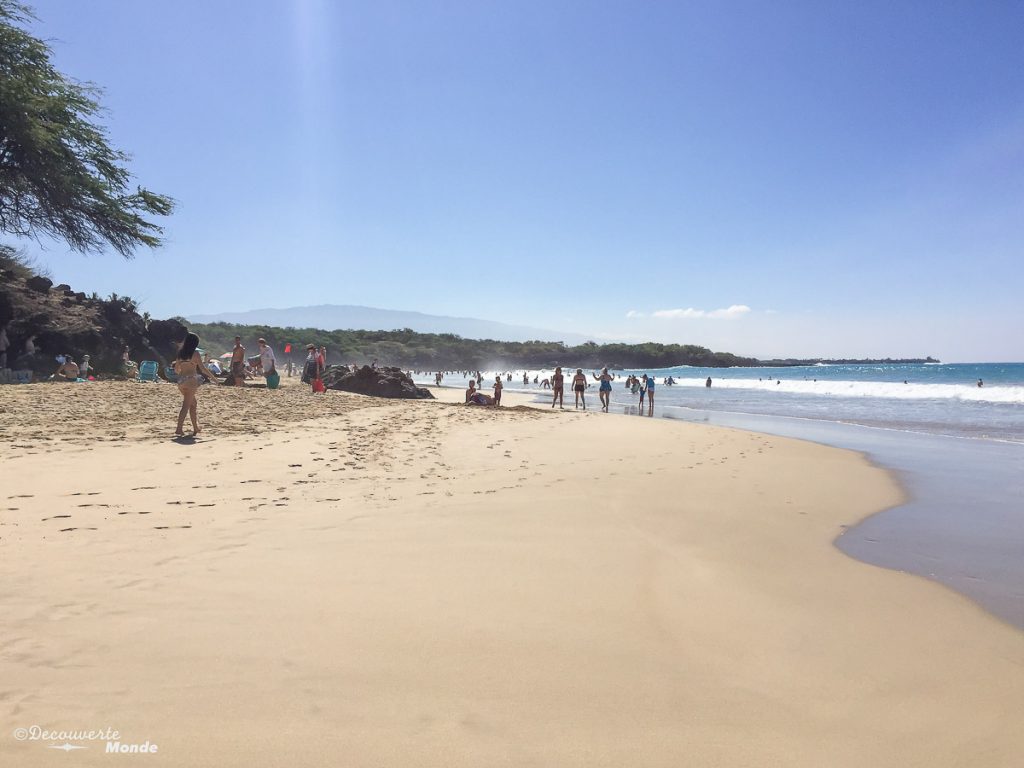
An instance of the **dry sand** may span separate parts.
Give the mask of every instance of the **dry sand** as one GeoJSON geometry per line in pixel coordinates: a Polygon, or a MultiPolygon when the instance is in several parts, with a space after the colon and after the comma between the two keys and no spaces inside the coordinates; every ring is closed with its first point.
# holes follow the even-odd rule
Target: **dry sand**
{"type": "Polygon", "coordinates": [[[938,585],[850,560],[830,545],[843,528],[901,498],[890,477],[855,454],[782,438],[640,418],[517,408],[500,411],[434,402],[387,402],[338,393],[313,397],[301,386],[277,392],[204,388],[199,397],[204,433],[194,442],[170,441],[179,398],[170,384],[118,384],[0,387],[0,766],[96,765],[241,766],[1013,766],[1024,753],[1024,636],[938,585]],[[158,754],[113,756],[99,739],[70,754],[13,737],[16,727],[116,729],[123,744],[156,743],[158,754]]]}

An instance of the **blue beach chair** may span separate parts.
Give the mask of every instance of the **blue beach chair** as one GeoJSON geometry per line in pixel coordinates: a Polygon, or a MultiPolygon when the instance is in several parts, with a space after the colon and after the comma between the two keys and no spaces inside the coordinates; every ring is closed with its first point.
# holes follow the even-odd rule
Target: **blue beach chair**
{"type": "Polygon", "coordinates": [[[142,361],[141,365],[140,365],[138,377],[139,381],[157,381],[158,365],[157,361],[142,361]]]}
{"type": "Polygon", "coordinates": [[[164,367],[164,373],[165,377],[169,382],[174,383],[178,382],[179,377],[175,370],[173,366],[169,365],[164,367]]]}

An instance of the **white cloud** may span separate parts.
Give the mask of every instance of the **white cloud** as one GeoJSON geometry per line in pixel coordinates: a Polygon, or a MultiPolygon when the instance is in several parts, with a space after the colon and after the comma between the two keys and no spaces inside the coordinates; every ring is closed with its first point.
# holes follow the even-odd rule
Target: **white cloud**
{"type": "Polygon", "coordinates": [[[733,319],[741,317],[751,311],[750,307],[745,305],[732,305],[727,308],[714,309],[709,311],[695,308],[659,310],[652,313],[653,317],[665,319],[688,319],[699,318],[722,319],[733,319]]]}
{"type": "Polygon", "coordinates": [[[635,310],[629,310],[626,314],[626,318],[633,318],[644,317],[643,313],[639,312],[635,310]]]}

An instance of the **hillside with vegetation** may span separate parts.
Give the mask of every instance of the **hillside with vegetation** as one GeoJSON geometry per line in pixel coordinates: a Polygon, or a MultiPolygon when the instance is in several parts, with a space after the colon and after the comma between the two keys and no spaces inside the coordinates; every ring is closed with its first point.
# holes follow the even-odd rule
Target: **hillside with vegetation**
{"type": "Polygon", "coordinates": [[[758,365],[758,360],[710,350],[696,345],[647,343],[630,345],[620,343],[567,345],[559,341],[510,342],[488,339],[467,339],[451,334],[419,333],[408,329],[394,330],[327,330],[308,328],[281,328],[266,326],[214,323],[189,325],[190,329],[197,333],[208,350],[225,350],[232,348],[234,335],[240,335],[247,346],[260,337],[265,338],[281,358],[286,345],[291,344],[293,360],[303,358],[305,344],[327,345],[330,363],[362,364],[377,360],[384,364],[419,370],[458,370],[536,368],[549,368],[557,365],[595,368],[607,365],[614,368],[660,368],[681,365],[721,367],[758,365]]]}

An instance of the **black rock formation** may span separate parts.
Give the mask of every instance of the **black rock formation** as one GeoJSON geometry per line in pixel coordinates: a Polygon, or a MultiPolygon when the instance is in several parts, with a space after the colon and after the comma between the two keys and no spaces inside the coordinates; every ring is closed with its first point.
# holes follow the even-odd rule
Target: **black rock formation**
{"type": "Polygon", "coordinates": [[[338,365],[328,366],[323,376],[324,383],[327,388],[378,397],[406,399],[433,399],[433,395],[427,389],[417,387],[413,381],[402,369],[395,367],[373,367],[366,365],[361,367],[338,365]]]}

